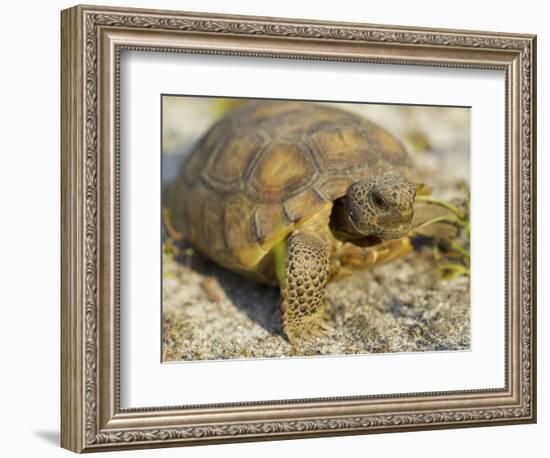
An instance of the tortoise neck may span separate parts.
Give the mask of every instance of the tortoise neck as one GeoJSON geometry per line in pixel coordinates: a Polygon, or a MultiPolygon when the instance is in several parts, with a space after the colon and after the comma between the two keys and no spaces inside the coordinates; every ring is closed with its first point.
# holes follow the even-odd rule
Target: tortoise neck
{"type": "Polygon", "coordinates": [[[346,196],[339,198],[334,201],[330,217],[330,229],[335,237],[341,240],[350,241],[362,238],[365,236],[356,231],[350,224],[346,215],[345,200],[346,196]]]}
{"type": "Polygon", "coordinates": [[[334,201],[330,217],[330,228],[334,237],[344,242],[350,242],[359,246],[372,246],[381,242],[381,240],[378,236],[370,235],[366,236],[357,232],[349,223],[346,215],[345,200],[346,196],[344,196],[334,201]]]}

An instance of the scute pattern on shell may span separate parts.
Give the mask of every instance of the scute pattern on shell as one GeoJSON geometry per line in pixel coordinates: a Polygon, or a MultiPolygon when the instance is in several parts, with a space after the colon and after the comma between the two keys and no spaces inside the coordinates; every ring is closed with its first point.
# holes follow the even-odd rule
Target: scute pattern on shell
{"type": "Polygon", "coordinates": [[[252,101],[237,107],[212,126],[184,164],[179,179],[185,180],[184,193],[172,190],[172,205],[194,210],[180,213],[181,228],[189,240],[203,252],[222,265],[247,271],[254,268],[254,261],[246,263],[238,256],[247,249],[247,259],[260,259],[259,243],[266,251],[265,240],[275,233],[284,236],[307,215],[314,213],[321,205],[344,195],[350,184],[360,178],[389,171],[406,171],[410,161],[403,146],[387,132],[375,124],[353,113],[323,104],[308,102],[274,101],[252,101]],[[185,204],[185,200],[193,200],[193,205],[185,204]],[[210,206],[207,210],[198,207],[210,206]]]}

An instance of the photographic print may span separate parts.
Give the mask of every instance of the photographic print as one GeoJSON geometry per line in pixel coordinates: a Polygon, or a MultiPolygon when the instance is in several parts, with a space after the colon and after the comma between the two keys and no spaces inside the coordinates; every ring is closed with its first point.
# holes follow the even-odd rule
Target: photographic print
{"type": "Polygon", "coordinates": [[[536,328],[536,35],[529,34],[333,22],[79,5],[61,12],[61,446],[76,452],[85,452],[528,423],[536,422],[537,391],[536,328]]]}
{"type": "Polygon", "coordinates": [[[162,95],[162,244],[162,362],[306,356],[470,350],[470,107],[403,105],[162,95]]]}

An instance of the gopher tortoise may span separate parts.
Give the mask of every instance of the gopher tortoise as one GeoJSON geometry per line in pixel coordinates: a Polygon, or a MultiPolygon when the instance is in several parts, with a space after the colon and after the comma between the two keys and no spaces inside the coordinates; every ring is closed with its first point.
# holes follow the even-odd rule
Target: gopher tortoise
{"type": "Polygon", "coordinates": [[[222,266],[260,281],[280,286],[282,301],[282,329],[293,346],[298,339],[310,339],[331,329],[325,306],[325,289],[328,282],[407,253],[411,246],[408,235],[413,220],[415,196],[418,185],[414,184],[410,159],[401,143],[381,127],[355,114],[323,104],[282,101],[257,101],[243,104],[230,111],[207,131],[182,166],[178,177],[168,190],[166,203],[173,227],[200,252],[222,266]]]}

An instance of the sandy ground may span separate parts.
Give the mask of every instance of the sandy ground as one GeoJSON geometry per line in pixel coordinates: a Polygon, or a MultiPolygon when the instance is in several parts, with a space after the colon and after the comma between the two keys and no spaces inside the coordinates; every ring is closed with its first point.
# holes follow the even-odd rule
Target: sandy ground
{"type": "MultiPolygon", "coordinates": [[[[469,280],[466,276],[443,281],[434,273],[438,262],[433,258],[430,240],[415,240],[413,252],[396,261],[330,284],[327,293],[327,305],[335,331],[300,347],[298,355],[327,355],[371,353],[468,350],[470,345],[470,307],[469,280]]],[[[276,288],[256,284],[220,267],[190,250],[177,258],[165,254],[163,264],[163,328],[162,351],[164,361],[290,356],[291,347],[280,332],[279,292],[276,288]]],[[[434,194],[445,199],[458,199],[463,197],[457,186],[458,179],[469,181],[469,114],[463,109],[354,105],[347,107],[377,121],[407,143],[422,180],[434,188],[434,194]]],[[[202,100],[185,101],[179,98],[171,104],[165,102],[165,143],[163,159],[163,178],[168,184],[184,154],[208,124],[204,119],[208,112],[202,100]],[[176,120],[185,115],[185,111],[201,114],[195,126],[186,123],[186,129],[178,129],[176,120]]]]}

